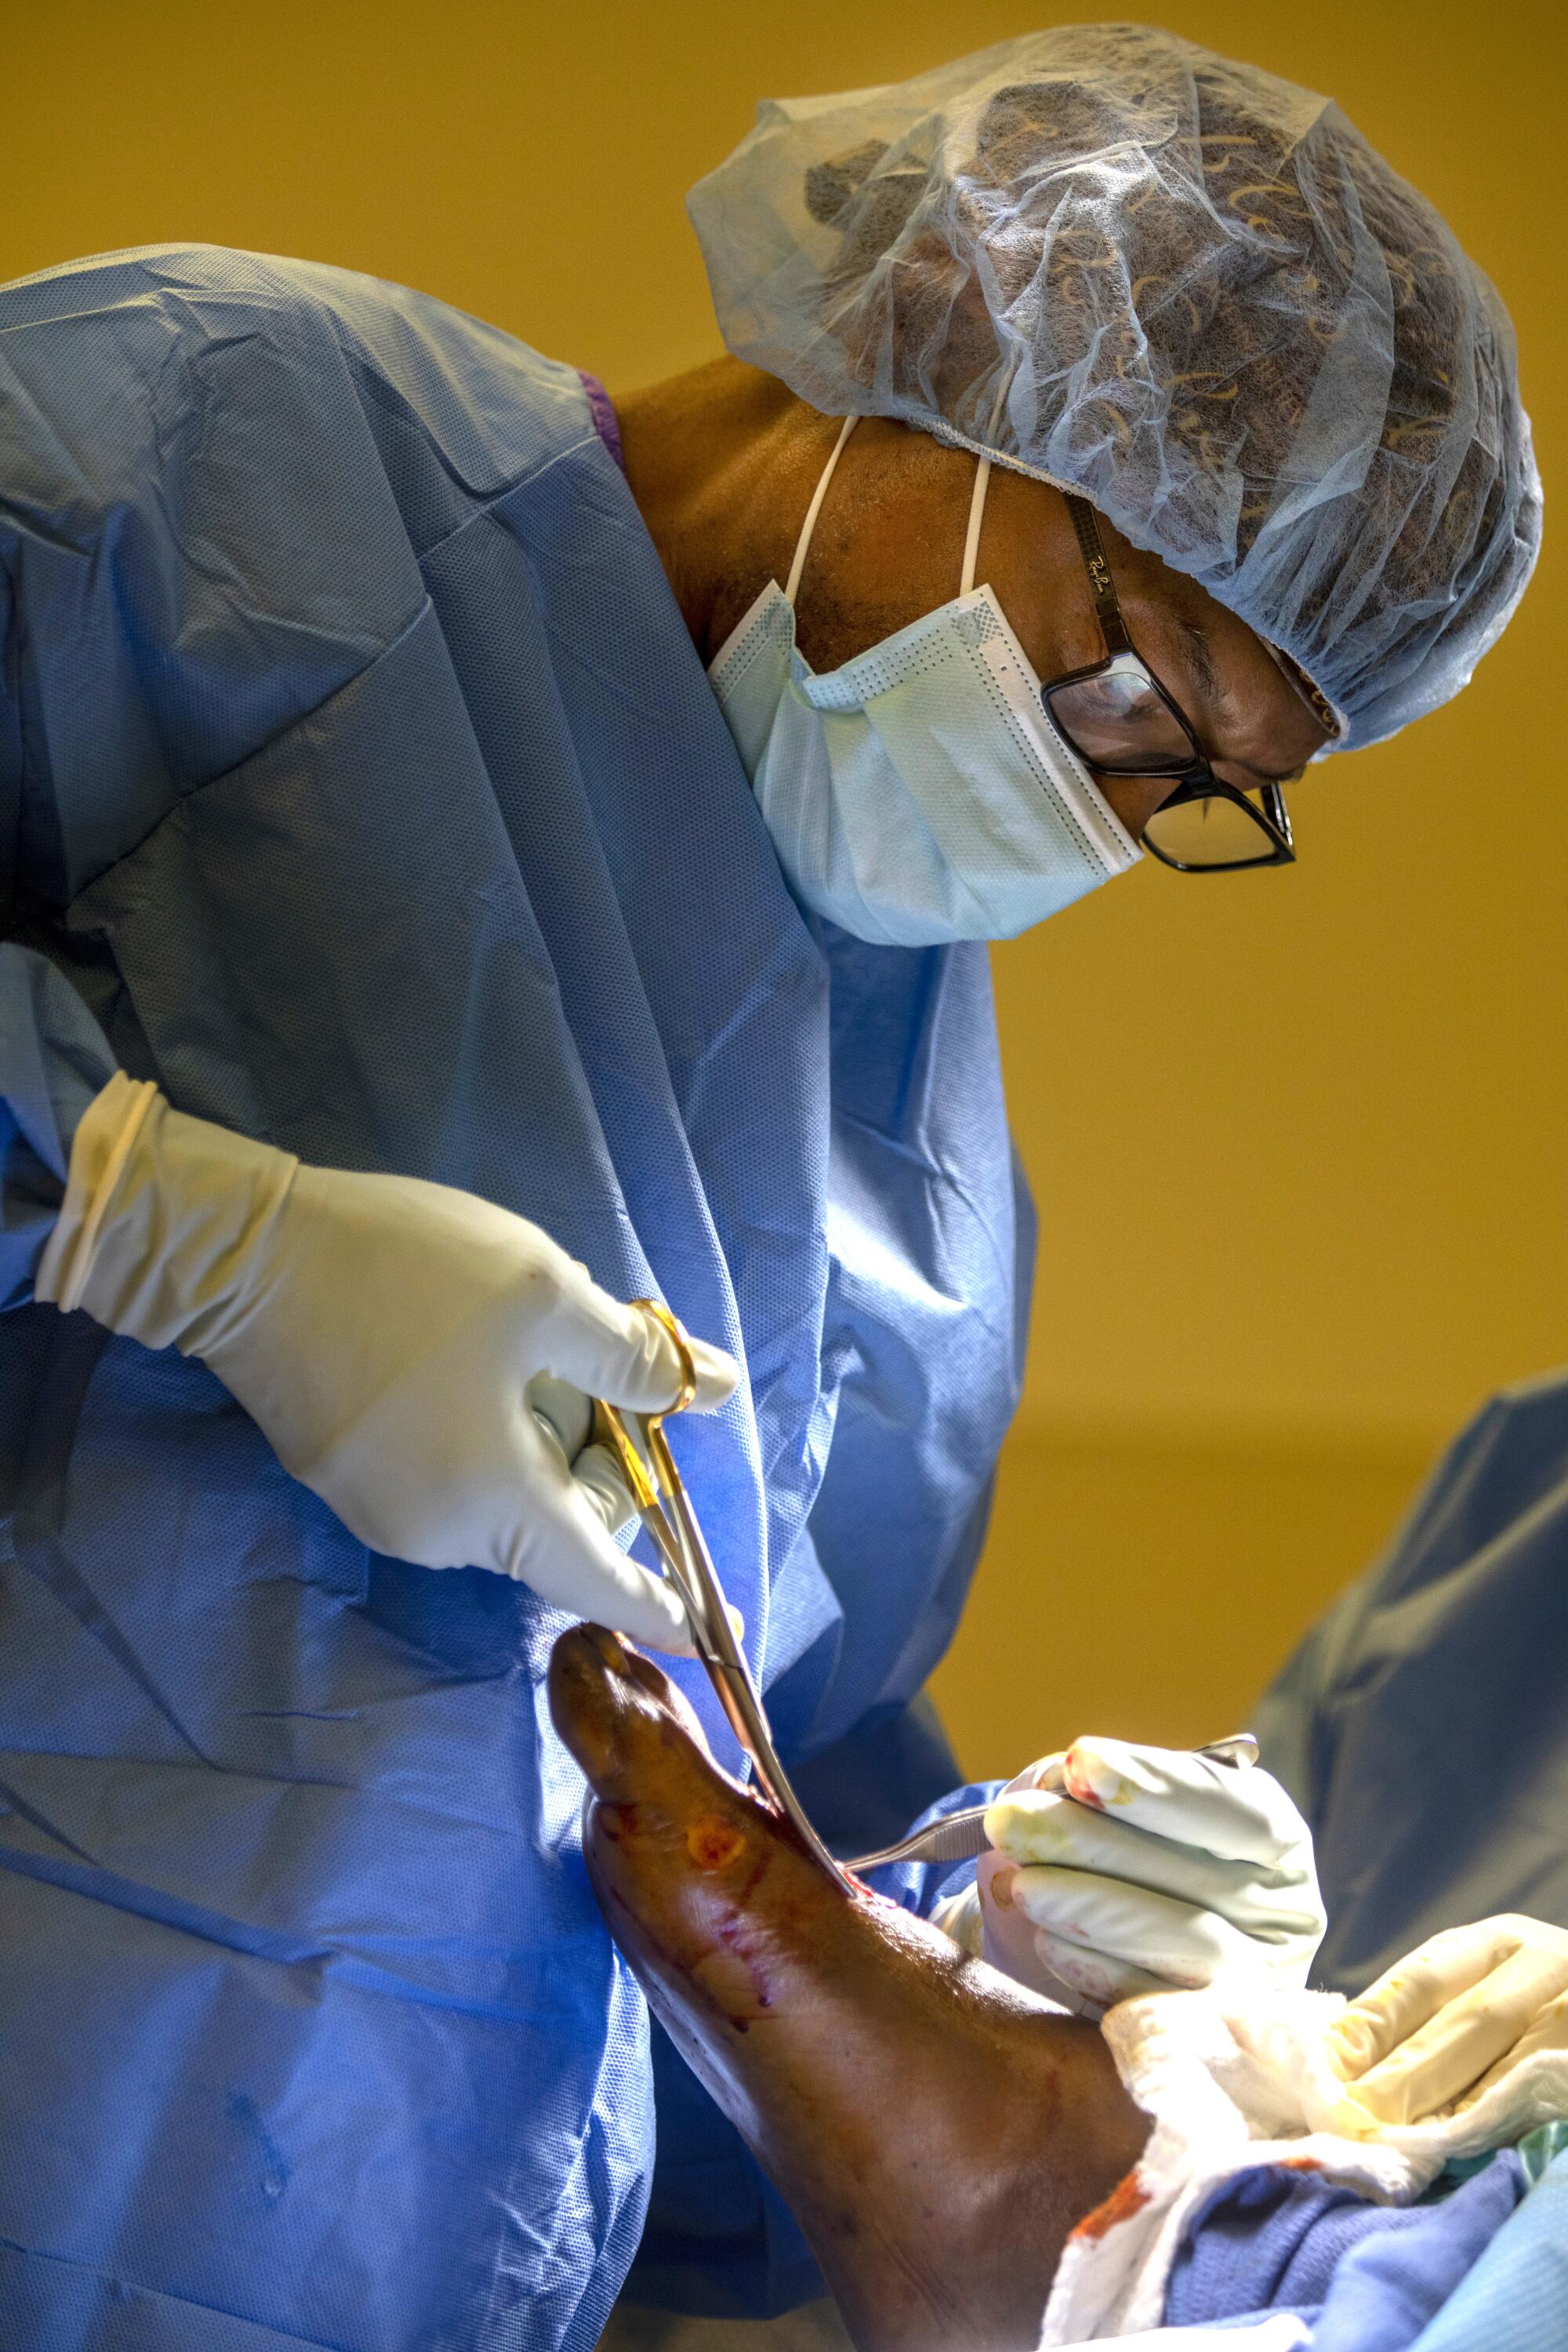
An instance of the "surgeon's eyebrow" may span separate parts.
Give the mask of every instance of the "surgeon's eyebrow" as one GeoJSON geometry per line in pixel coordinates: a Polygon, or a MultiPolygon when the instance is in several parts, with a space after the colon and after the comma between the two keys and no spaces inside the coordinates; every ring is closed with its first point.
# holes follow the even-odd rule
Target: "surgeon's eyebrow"
{"type": "Polygon", "coordinates": [[[1212,701],[1219,699],[1219,684],[1209,638],[1202,626],[1184,615],[1177,614],[1179,634],[1197,682],[1205,696],[1212,701]]]}
{"type": "MultiPolygon", "coordinates": [[[[1180,614],[1176,617],[1179,635],[1199,688],[1210,702],[1220,702],[1223,698],[1211,643],[1201,625],[1180,614]]],[[[1227,754],[1223,756],[1223,765],[1240,769],[1261,784],[1279,785],[1298,781],[1304,772],[1304,764],[1286,773],[1258,767],[1255,763],[1227,754]]]]}

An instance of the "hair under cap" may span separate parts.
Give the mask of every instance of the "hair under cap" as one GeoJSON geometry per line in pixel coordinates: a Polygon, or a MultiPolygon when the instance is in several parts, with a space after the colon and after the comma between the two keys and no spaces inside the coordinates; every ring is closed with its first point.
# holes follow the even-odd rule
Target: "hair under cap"
{"type": "Polygon", "coordinates": [[[752,134],[689,198],[727,346],[824,412],[892,416],[1086,496],[1132,541],[1195,580],[1315,679],[1345,723],[1342,744],[1383,738],[1457,694],[1517,606],[1540,546],[1541,495],[1508,313],[1434,208],[1384,162],[1330,100],[1150,26],[1101,24],[1025,36],[905,82],[828,97],[763,102],[752,134]]]}

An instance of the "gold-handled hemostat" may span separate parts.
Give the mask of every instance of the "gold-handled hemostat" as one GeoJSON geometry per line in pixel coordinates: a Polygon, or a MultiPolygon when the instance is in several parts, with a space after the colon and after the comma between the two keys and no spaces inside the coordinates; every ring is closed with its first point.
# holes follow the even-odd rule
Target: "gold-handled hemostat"
{"type": "Polygon", "coordinates": [[[595,1437],[614,1454],[643,1525],[687,1612],[695,1647],[739,1744],[749,1759],[758,1785],[785,1816],[813,1855],[837,1874],[843,1874],[813,1826],[776,1755],[761,1697],[741,1646],[718,1576],[667,1438],[664,1423],[690,1405],[699,1385],[690,1345],[682,1325],[661,1302],[644,1299],[632,1303],[662,1328],[676,1347],[682,1383],[674,1402],[660,1412],[629,1415],[600,1400],[595,1403],[595,1437]]]}

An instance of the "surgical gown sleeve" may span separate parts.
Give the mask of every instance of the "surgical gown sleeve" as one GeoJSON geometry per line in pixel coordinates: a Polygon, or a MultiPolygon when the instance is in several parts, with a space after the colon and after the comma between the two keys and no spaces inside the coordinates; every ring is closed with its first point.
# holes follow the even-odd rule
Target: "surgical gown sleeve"
{"type": "Polygon", "coordinates": [[[73,1138],[81,1115],[115,1069],[114,1059],[93,1017],[77,992],[43,956],[8,941],[0,944],[0,1307],[10,1307],[30,1299],[36,1270],[62,1198],[73,1138]]]}

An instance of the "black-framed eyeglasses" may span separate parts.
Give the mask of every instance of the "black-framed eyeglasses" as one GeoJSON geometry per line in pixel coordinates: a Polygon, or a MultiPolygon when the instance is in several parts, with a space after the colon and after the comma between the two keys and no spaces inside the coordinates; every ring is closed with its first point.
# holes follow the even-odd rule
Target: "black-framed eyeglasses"
{"type": "MultiPolygon", "coordinates": [[[[1088,574],[1093,604],[1107,650],[1106,659],[1042,686],[1042,699],[1058,731],[1090,769],[1109,775],[1171,777],[1174,789],[1144,824],[1143,845],[1164,864],[1181,872],[1227,871],[1289,864],[1295,860],[1290,824],[1280,785],[1271,782],[1246,792],[1216,778],[1181,709],[1131,646],[1105,556],[1093,509],[1081,498],[1065,493],[1088,574]]],[[[1329,735],[1338,731],[1332,713],[1308,679],[1287,669],[1285,674],[1329,735]]]]}

